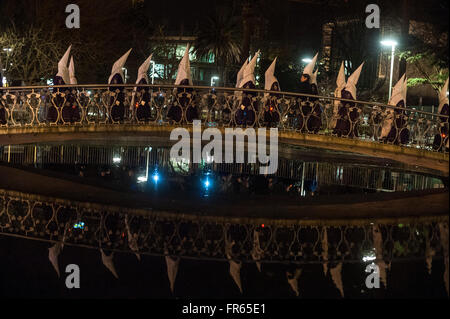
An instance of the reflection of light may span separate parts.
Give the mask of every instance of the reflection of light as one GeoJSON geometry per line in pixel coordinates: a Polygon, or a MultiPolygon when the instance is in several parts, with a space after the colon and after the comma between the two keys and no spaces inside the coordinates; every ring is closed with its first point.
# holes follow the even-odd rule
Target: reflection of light
{"type": "Polygon", "coordinates": [[[139,176],[138,179],[137,177],[138,183],[147,182],[147,177],[143,176],[139,176]]]}
{"type": "Polygon", "coordinates": [[[156,171],[152,177],[155,183],[157,183],[159,179],[159,175],[156,171]]]}
{"type": "Polygon", "coordinates": [[[206,179],[204,183],[205,188],[208,188],[210,186],[210,182],[209,179],[206,179]]]}
{"type": "Polygon", "coordinates": [[[75,223],[73,227],[73,228],[78,229],[84,229],[84,224],[85,226],[84,222],[78,222],[80,223],[75,223]]]}
{"type": "Polygon", "coordinates": [[[114,157],[113,159],[113,163],[120,163],[121,162],[121,158],[119,157],[114,157]]]}
{"type": "Polygon", "coordinates": [[[365,262],[374,260],[376,259],[376,255],[375,254],[374,249],[367,254],[368,255],[363,256],[362,260],[365,262]]]}

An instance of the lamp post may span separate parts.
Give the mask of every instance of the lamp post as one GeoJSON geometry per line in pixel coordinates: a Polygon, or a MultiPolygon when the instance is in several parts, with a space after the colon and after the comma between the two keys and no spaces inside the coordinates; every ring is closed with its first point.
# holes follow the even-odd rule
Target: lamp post
{"type": "Polygon", "coordinates": [[[384,46],[391,46],[391,66],[390,73],[389,92],[389,96],[388,100],[390,100],[392,88],[393,73],[394,59],[394,54],[397,43],[395,40],[384,40],[380,43],[384,46]]]}

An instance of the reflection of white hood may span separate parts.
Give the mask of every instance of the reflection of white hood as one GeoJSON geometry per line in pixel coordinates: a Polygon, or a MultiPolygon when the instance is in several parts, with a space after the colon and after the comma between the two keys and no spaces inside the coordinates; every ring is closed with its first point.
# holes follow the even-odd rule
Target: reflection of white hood
{"type": "Polygon", "coordinates": [[[258,51],[252,59],[244,69],[243,75],[243,79],[241,81],[239,85],[239,88],[241,88],[249,81],[255,84],[255,80],[254,71],[256,65],[257,59],[260,53],[260,51],[258,51]]]}
{"type": "Polygon", "coordinates": [[[313,76],[313,71],[317,60],[318,54],[319,53],[317,53],[309,64],[305,66],[304,70],[303,70],[302,74],[308,74],[310,77],[311,79],[313,76]]]}
{"type": "Polygon", "coordinates": [[[69,68],[69,72],[70,84],[77,84],[77,80],[75,76],[75,70],[74,66],[73,55],[70,60],[69,68]]]}
{"type": "Polygon", "coordinates": [[[345,89],[347,91],[351,93],[354,100],[355,99],[356,100],[357,99],[356,90],[356,85],[358,82],[364,63],[364,61],[349,77],[346,84],[345,89]]]}
{"type": "Polygon", "coordinates": [[[189,83],[189,85],[193,85],[191,74],[189,56],[189,45],[188,43],[183,57],[179,64],[175,85],[180,85],[180,84],[184,79],[188,79],[189,83]]]}
{"type": "Polygon", "coordinates": [[[441,112],[443,107],[445,104],[449,104],[449,99],[447,95],[448,88],[449,82],[449,80],[448,77],[443,87],[440,92],[439,97],[439,102],[438,113],[440,113],[441,112]]]}
{"type": "MultiPolygon", "coordinates": [[[[265,85],[264,89],[267,90],[271,90],[272,85],[276,82],[278,82],[277,78],[274,75],[275,67],[277,58],[275,58],[272,63],[266,71],[265,74],[265,85]]],[[[269,95],[267,94],[269,93],[265,93],[265,96],[269,95]]]]}
{"type": "Polygon", "coordinates": [[[70,45],[61,59],[58,63],[58,71],[57,76],[61,77],[66,85],[70,83],[69,69],[67,68],[67,64],[68,64],[71,47],[71,45],[70,45]]]}
{"type": "Polygon", "coordinates": [[[148,70],[151,62],[152,54],[151,54],[138,69],[138,74],[136,84],[137,84],[143,79],[145,79],[147,85],[148,84],[149,84],[148,74],[148,70]]]}
{"type": "Polygon", "coordinates": [[[248,64],[248,59],[247,59],[242,66],[237,75],[236,86],[236,88],[238,88],[243,78],[243,75],[244,71],[248,64]]]}
{"type": "Polygon", "coordinates": [[[111,74],[108,80],[108,84],[110,84],[113,77],[116,73],[120,74],[124,83],[125,83],[125,80],[122,68],[123,68],[130,53],[132,49],[131,49],[128,51],[120,58],[115,62],[112,68],[111,74]]]}

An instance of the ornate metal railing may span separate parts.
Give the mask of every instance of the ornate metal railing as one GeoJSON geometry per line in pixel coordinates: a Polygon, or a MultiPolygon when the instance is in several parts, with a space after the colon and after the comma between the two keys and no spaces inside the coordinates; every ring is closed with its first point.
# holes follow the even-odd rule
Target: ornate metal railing
{"type": "Polygon", "coordinates": [[[198,216],[134,209],[77,202],[5,190],[0,190],[0,235],[21,236],[32,239],[105,250],[163,256],[168,255],[205,260],[227,260],[231,253],[231,258],[245,262],[313,264],[360,263],[373,260],[382,261],[388,264],[394,260],[408,260],[425,259],[430,263],[430,257],[440,258],[444,255],[448,257],[448,216],[441,216],[421,218],[342,220],[285,220],[198,216]]]}
{"type": "Polygon", "coordinates": [[[289,130],[312,134],[335,135],[344,138],[353,138],[367,140],[374,142],[395,144],[435,151],[449,152],[445,146],[448,140],[448,116],[439,115],[407,108],[400,108],[373,102],[356,101],[327,97],[284,92],[244,89],[191,86],[156,85],[125,85],[80,85],[21,87],[0,88],[0,133],[3,128],[37,126],[79,126],[131,124],[166,125],[170,124],[181,125],[189,124],[195,119],[200,119],[205,126],[228,127],[232,126],[253,127],[277,127],[282,130],[289,130]],[[391,123],[387,130],[382,130],[385,123],[391,123]]]}

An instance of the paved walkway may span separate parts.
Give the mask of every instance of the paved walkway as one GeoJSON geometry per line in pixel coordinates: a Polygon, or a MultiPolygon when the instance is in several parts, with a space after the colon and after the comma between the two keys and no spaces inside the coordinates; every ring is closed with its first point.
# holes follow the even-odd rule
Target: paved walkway
{"type": "Polygon", "coordinates": [[[295,197],[286,198],[273,195],[251,195],[243,197],[228,196],[217,196],[200,200],[186,197],[186,194],[175,193],[170,195],[156,196],[147,193],[127,192],[86,184],[82,177],[73,176],[61,178],[51,174],[44,175],[11,167],[0,166],[0,188],[84,202],[90,202],[136,208],[142,208],[171,211],[188,214],[214,215],[218,216],[305,219],[332,219],[365,218],[414,217],[432,215],[447,215],[449,206],[449,189],[414,192],[357,194],[335,195],[321,195],[307,199],[295,197]]]}

